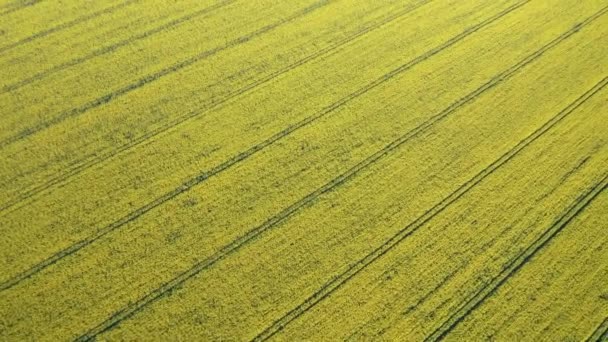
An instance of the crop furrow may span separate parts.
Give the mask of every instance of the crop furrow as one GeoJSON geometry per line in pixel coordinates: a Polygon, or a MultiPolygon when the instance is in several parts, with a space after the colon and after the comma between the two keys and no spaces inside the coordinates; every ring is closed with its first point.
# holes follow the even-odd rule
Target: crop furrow
{"type": "MultiPolygon", "coordinates": [[[[139,0],[128,0],[124,2],[116,5],[114,5],[109,7],[98,11],[91,14],[85,15],[68,22],[64,23],[43,31],[37,33],[13,43],[0,47],[0,54],[5,52],[16,47],[29,43],[37,39],[39,39],[60,31],[77,25],[85,22],[99,16],[113,12],[129,5],[141,1],[139,0]]],[[[37,1],[33,1],[32,5],[39,2],[37,1]]]]}
{"type": "Polygon", "coordinates": [[[426,341],[437,341],[442,339],[446,336],[472,312],[476,309],[499,288],[523,267],[530,260],[541,250],[579,214],[608,186],[608,175],[605,175],[602,179],[580,197],[542,234],[529,246],[509,262],[497,276],[489,283],[477,292],[456,311],[437,329],[424,340],[426,341]]]}
{"type": "Polygon", "coordinates": [[[485,168],[429,210],[401,230],[380,246],[348,268],[348,269],[325,284],[311,296],[302,303],[277,320],[258,335],[254,340],[266,340],[281,330],[288,324],[302,315],[334,292],[375,261],[388,252],[441,212],[468,192],[475,186],[514,157],[522,150],[540,137],[604,87],[608,82],[608,76],[530,135],[521,141],[510,150],[485,168]]]}
{"type": "Polygon", "coordinates": [[[93,109],[109,103],[113,100],[152,83],[164,77],[175,73],[187,67],[218,53],[245,43],[277,28],[281,26],[292,22],[311,13],[315,10],[322,7],[327,4],[330,0],[321,0],[316,3],[286,18],[265,26],[255,31],[233,40],[222,46],[207,50],[185,60],[181,61],[152,74],[147,75],[128,85],[104,95],[81,106],[63,112],[49,120],[35,125],[25,129],[16,134],[5,139],[0,144],[1,149],[11,144],[62,122],[67,119],[81,115],[93,109]]]}
{"type": "Polygon", "coordinates": [[[38,73],[25,79],[6,86],[2,90],[0,94],[16,90],[22,87],[40,80],[65,69],[76,66],[91,59],[107,54],[111,53],[121,48],[129,45],[137,41],[142,40],[164,31],[172,29],[191,20],[209,13],[215,10],[227,6],[236,0],[225,0],[216,4],[196,11],[149,30],[137,35],[121,41],[112,45],[96,50],[85,56],[74,59],[38,73]]]}
{"type": "Polygon", "coordinates": [[[608,339],[608,317],[606,317],[603,322],[601,322],[592,334],[588,337],[586,341],[589,342],[600,342],[607,341],[608,339]]]}
{"type": "Polygon", "coordinates": [[[0,16],[8,15],[17,11],[25,8],[30,7],[42,1],[43,0],[24,0],[26,1],[21,1],[20,0],[18,4],[6,4],[3,8],[7,9],[2,12],[0,12],[0,16]]]}
{"type": "MultiPolygon", "coordinates": [[[[433,55],[454,44],[457,40],[453,38],[444,44],[420,56],[379,78],[362,88],[327,107],[320,112],[301,121],[274,135],[269,139],[237,155],[212,169],[192,178],[171,191],[141,207],[102,229],[94,235],[80,241],[57,253],[40,263],[0,285],[0,291],[5,290],[34,275],[47,267],[93,243],[109,233],[140,217],[146,213],[198,185],[209,178],[222,172],[297,130],[306,126],[337,109],[349,101],[365,93],[433,55]]],[[[361,171],[404,143],[422,132],[483,92],[491,88],[488,83],[454,104],[367,158],[339,176],[317,189],[271,218],[261,225],[225,247],[218,254],[218,260],[240,247],[258,235],[279,223],[324,193],[331,191],[351,178],[361,171]]],[[[507,14],[525,3],[521,2],[518,6],[514,6],[466,30],[457,36],[461,39],[507,14]]],[[[216,262],[215,257],[196,265],[193,269],[194,274],[216,262]]],[[[493,77],[492,82],[499,83],[506,77],[493,77]]]]}
{"type": "Polygon", "coordinates": [[[227,94],[224,98],[213,103],[208,107],[201,110],[191,112],[155,129],[151,130],[139,137],[133,139],[127,144],[121,146],[115,150],[100,155],[95,158],[84,163],[80,163],[75,167],[67,172],[56,177],[37,187],[35,187],[23,193],[19,196],[0,207],[1,212],[16,205],[56,185],[64,182],[89,168],[102,163],[126,151],[131,149],[160,134],[204,113],[217,108],[231,100],[247,93],[287,73],[318,58],[323,56],[327,57],[336,52],[339,48],[352,42],[359,38],[364,36],[373,31],[382,27],[427,3],[433,0],[428,0],[410,8],[398,12],[362,30],[312,54],[284,68],[274,72],[263,78],[249,84],[244,87],[227,94]]]}

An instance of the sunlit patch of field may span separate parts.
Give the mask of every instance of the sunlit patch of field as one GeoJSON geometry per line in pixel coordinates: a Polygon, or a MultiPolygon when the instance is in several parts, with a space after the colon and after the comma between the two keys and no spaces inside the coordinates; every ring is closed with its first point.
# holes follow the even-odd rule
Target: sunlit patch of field
{"type": "Polygon", "coordinates": [[[0,0],[0,339],[5,340],[408,340],[489,340],[520,341],[602,340],[608,338],[608,123],[608,2],[597,0],[394,0],[361,2],[352,0],[94,1],[0,0]]]}

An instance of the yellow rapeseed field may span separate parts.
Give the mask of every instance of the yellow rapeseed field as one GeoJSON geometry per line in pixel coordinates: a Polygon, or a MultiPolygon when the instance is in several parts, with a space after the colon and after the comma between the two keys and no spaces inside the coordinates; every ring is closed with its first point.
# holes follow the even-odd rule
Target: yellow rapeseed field
{"type": "Polygon", "coordinates": [[[198,1],[130,0],[0,0],[0,341],[174,341],[334,341],[339,340],[438,341],[608,341],[608,145],[608,0],[202,0],[198,1]]]}

